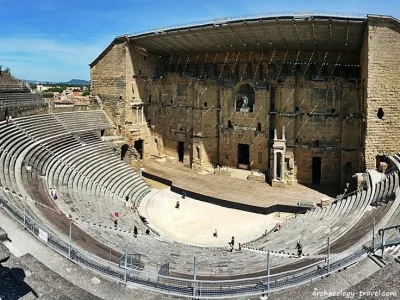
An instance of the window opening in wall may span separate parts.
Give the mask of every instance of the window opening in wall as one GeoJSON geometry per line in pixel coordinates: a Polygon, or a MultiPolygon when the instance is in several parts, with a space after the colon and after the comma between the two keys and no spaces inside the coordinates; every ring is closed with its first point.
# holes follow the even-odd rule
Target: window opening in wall
{"type": "Polygon", "coordinates": [[[333,107],[331,110],[331,114],[332,112],[334,114],[336,111],[335,107],[334,109],[333,107]]]}
{"type": "Polygon", "coordinates": [[[299,143],[299,139],[297,138],[295,138],[295,143],[299,143]]]}
{"type": "Polygon", "coordinates": [[[324,76],[327,76],[328,74],[328,65],[327,64],[323,64],[323,67],[322,72],[324,76]]]}
{"type": "Polygon", "coordinates": [[[171,98],[170,103],[173,104],[173,100],[171,98]]]}
{"type": "Polygon", "coordinates": [[[257,128],[256,129],[257,131],[261,131],[261,124],[259,121],[257,124],[257,128]]]}
{"type": "Polygon", "coordinates": [[[322,166],[321,157],[313,157],[312,160],[312,184],[320,184],[322,171],[322,166]]]}
{"type": "Polygon", "coordinates": [[[263,64],[260,64],[258,70],[259,74],[258,78],[259,76],[259,80],[263,81],[264,79],[264,68],[263,64]]]}
{"type": "Polygon", "coordinates": [[[347,175],[352,175],[352,164],[351,162],[347,162],[346,164],[346,168],[345,173],[347,175]]]}
{"type": "Polygon", "coordinates": [[[143,58],[144,60],[145,61],[146,61],[147,57],[145,54],[143,58]]]}
{"type": "Polygon", "coordinates": [[[230,120],[228,120],[228,125],[227,125],[229,129],[232,129],[233,128],[232,124],[230,120]]]}
{"type": "Polygon", "coordinates": [[[179,162],[183,162],[184,158],[184,142],[179,141],[178,144],[177,148],[179,149],[177,149],[178,155],[178,160],[179,162]]]}
{"type": "Polygon", "coordinates": [[[289,73],[289,65],[286,63],[285,62],[282,66],[282,71],[281,75],[288,75],[289,73]]]}
{"type": "Polygon", "coordinates": [[[197,159],[201,160],[200,159],[200,148],[198,146],[196,147],[197,159]]]}
{"type": "Polygon", "coordinates": [[[204,107],[207,107],[207,102],[204,102],[204,107]]]}
{"type": "Polygon", "coordinates": [[[378,118],[381,119],[384,117],[384,112],[382,108],[379,108],[377,114],[378,118]]]}
{"type": "Polygon", "coordinates": [[[320,144],[319,140],[315,140],[315,145],[317,146],[321,145],[320,144]]]}
{"type": "Polygon", "coordinates": [[[300,64],[296,64],[295,66],[295,70],[296,74],[301,74],[301,65],[300,64]]]}
{"type": "Polygon", "coordinates": [[[240,79],[239,70],[239,66],[236,64],[234,68],[234,79],[235,81],[239,81],[240,79]]]}
{"type": "Polygon", "coordinates": [[[152,126],[151,125],[151,121],[150,117],[147,121],[148,127],[152,126]]]}
{"type": "Polygon", "coordinates": [[[299,107],[295,107],[295,112],[299,112],[299,107]]]}
{"type": "Polygon", "coordinates": [[[152,98],[150,93],[149,98],[149,104],[151,104],[151,99],[152,101],[151,97],[152,98]]]}
{"type": "Polygon", "coordinates": [[[139,71],[139,76],[142,75],[142,72],[140,68],[139,71]]]}

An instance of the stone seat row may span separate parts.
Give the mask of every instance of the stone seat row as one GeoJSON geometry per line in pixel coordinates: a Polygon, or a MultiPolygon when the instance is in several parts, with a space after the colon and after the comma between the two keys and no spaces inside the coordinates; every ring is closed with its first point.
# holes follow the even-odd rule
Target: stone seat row
{"type": "MultiPolygon", "coordinates": [[[[142,180],[140,187],[134,191],[135,186],[129,190],[131,183],[141,180],[127,165],[117,159],[108,146],[101,142],[99,138],[94,135],[89,133],[85,133],[78,137],[72,134],[58,124],[61,122],[52,115],[40,115],[42,116],[28,117],[15,119],[13,124],[7,124],[2,121],[0,134],[7,143],[2,143],[3,147],[1,152],[4,171],[0,179],[3,185],[7,186],[10,190],[18,190],[15,177],[15,162],[25,148],[22,146],[31,144],[31,148],[24,158],[26,164],[33,167],[41,174],[46,174],[51,162],[56,166],[63,162],[63,155],[62,151],[72,146],[72,148],[82,147],[82,140],[90,144],[97,145],[103,144],[100,148],[108,165],[103,163],[101,171],[97,168],[96,176],[101,180],[105,179],[111,184],[110,187],[102,188],[103,196],[110,197],[109,193],[116,193],[120,199],[128,195],[134,199],[136,191],[139,195],[147,192],[149,188],[142,180]],[[113,181],[105,175],[109,169],[108,163],[113,163],[114,169],[119,171],[119,174],[124,170],[129,176],[121,177],[125,180],[119,180],[113,181]],[[53,130],[47,131],[46,128],[53,128],[58,131],[53,130]],[[54,151],[59,150],[58,154],[54,151]]],[[[69,177],[73,180],[71,186],[78,188],[73,192],[77,194],[76,198],[83,198],[78,195],[86,185],[81,182],[90,178],[86,176],[81,172],[79,173],[70,172],[69,177]]],[[[82,112],[78,115],[89,123],[91,119],[86,117],[88,114],[98,116],[102,114],[104,119],[107,120],[103,112],[82,112]]],[[[95,187],[94,181],[88,181],[93,187],[93,189],[86,189],[91,193],[95,187]]],[[[84,197],[94,197],[89,193],[85,192],[84,197]]],[[[92,148],[93,153],[97,152],[99,148],[92,148]]],[[[92,163],[91,168],[95,169],[96,165],[92,163]]],[[[100,184],[96,182],[97,192],[100,184]]],[[[97,200],[100,195],[95,195],[97,200]]],[[[118,175],[115,172],[110,175],[118,175]]],[[[70,118],[75,115],[69,114],[70,118]]],[[[81,160],[76,163],[82,163],[81,160]]],[[[110,127],[110,123],[106,126],[110,127]]],[[[48,187],[52,187],[52,183],[48,187]]],[[[110,211],[114,210],[110,207],[110,211]]]]}
{"type": "Polygon", "coordinates": [[[303,245],[303,250],[307,253],[314,253],[324,246],[324,242],[329,235],[332,242],[338,239],[356,224],[358,220],[362,217],[368,206],[373,202],[388,198],[399,184],[399,176],[398,172],[394,172],[377,183],[375,187],[359,192],[333,204],[329,207],[325,208],[317,208],[295,219],[291,220],[282,226],[282,230],[248,244],[245,246],[263,249],[268,249],[288,252],[295,246],[296,242],[300,240],[303,245]],[[311,229],[309,224],[314,224],[311,229]]]}
{"type": "Polygon", "coordinates": [[[102,130],[112,128],[112,126],[103,111],[82,111],[63,113],[54,114],[54,116],[68,131],[75,132],[97,130],[102,130]]]}
{"type": "Polygon", "coordinates": [[[44,98],[37,94],[25,93],[0,93],[0,106],[26,106],[43,105],[45,102],[44,98]]]}
{"type": "MultiPolygon", "coordinates": [[[[265,271],[266,261],[266,252],[252,251],[248,251],[244,250],[240,251],[235,250],[231,253],[227,249],[208,249],[206,250],[194,247],[187,247],[166,241],[161,240],[151,235],[150,236],[144,235],[142,231],[137,238],[133,237],[132,233],[124,232],[119,232],[115,230],[103,228],[99,226],[93,226],[82,222],[77,225],[106,245],[112,248],[121,250],[122,245],[128,242],[128,249],[129,253],[141,254],[141,260],[144,264],[146,270],[147,266],[168,263],[171,272],[182,274],[193,274],[193,257],[197,256],[197,275],[232,275],[257,273],[265,271]]],[[[277,267],[286,264],[298,262],[298,258],[277,256],[271,255],[270,260],[271,268],[277,267]]]]}
{"type": "MultiPolygon", "coordinates": [[[[112,211],[120,211],[125,203],[125,196],[129,196],[130,199],[135,199],[148,192],[149,188],[140,177],[136,175],[128,165],[120,161],[117,156],[113,155],[111,148],[92,133],[83,133],[72,136],[60,136],[45,142],[43,146],[39,144],[29,152],[26,158],[30,165],[32,165],[42,174],[46,174],[48,184],[48,188],[56,187],[59,192],[68,204],[74,203],[74,200],[79,201],[84,200],[96,204],[107,202],[102,209],[92,215],[87,213],[82,215],[90,219],[105,219],[104,213],[108,211],[107,218],[112,211]],[[86,144],[81,144],[79,141],[85,140],[86,144]],[[109,200],[106,201],[100,201],[105,198],[109,200]],[[59,160],[53,158],[60,157],[59,160]],[[97,163],[99,159],[102,163],[97,163]]],[[[79,208],[69,205],[67,210],[71,215],[75,215],[79,208]]],[[[138,218],[132,220],[125,226],[139,225],[138,218]]],[[[84,207],[90,207],[86,203],[84,207]]]]}

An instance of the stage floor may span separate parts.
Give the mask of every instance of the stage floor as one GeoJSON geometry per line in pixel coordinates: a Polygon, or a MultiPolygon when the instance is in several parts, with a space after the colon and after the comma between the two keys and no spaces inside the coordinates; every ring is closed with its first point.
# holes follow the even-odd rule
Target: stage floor
{"type": "MultiPolygon", "coordinates": [[[[264,182],[259,182],[238,178],[221,175],[216,175],[212,173],[200,174],[186,167],[181,163],[162,163],[152,160],[143,163],[146,172],[171,180],[174,186],[190,191],[209,196],[233,202],[242,203],[262,207],[269,207],[278,204],[297,206],[298,201],[307,201],[319,203],[322,197],[334,197],[338,194],[340,194],[339,185],[325,185],[309,186],[298,184],[292,185],[285,188],[273,187],[264,182]]],[[[160,184],[148,181],[155,189],[160,189],[160,184]]]]}

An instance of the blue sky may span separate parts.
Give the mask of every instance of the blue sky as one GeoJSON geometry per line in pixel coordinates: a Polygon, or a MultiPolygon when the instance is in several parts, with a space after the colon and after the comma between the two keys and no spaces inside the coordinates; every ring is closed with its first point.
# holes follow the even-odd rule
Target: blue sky
{"type": "Polygon", "coordinates": [[[362,1],[339,0],[299,1],[244,0],[238,1],[230,0],[165,0],[161,1],[149,0],[71,0],[67,1],[63,0],[0,0],[0,65],[10,67],[14,75],[23,79],[29,79],[55,81],[67,81],[73,78],[89,80],[90,73],[88,64],[95,59],[114,37],[118,35],[179,24],[224,17],[240,16],[263,13],[294,12],[302,11],[365,14],[385,14],[400,18],[400,0],[362,1]]]}

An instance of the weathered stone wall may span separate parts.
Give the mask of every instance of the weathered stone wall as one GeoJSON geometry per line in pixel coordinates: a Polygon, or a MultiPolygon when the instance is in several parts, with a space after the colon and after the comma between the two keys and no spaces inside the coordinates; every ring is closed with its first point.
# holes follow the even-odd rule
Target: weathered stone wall
{"type": "Polygon", "coordinates": [[[103,108],[112,119],[116,125],[123,125],[124,123],[126,108],[126,92],[127,78],[126,74],[127,66],[127,48],[125,42],[116,42],[108,52],[95,64],[91,68],[91,92],[95,95],[100,96],[103,102],[103,108]]]}
{"type": "Polygon", "coordinates": [[[393,19],[388,17],[379,17],[369,16],[367,26],[368,34],[364,46],[368,48],[367,75],[368,80],[365,82],[366,88],[366,98],[367,98],[365,115],[366,119],[365,154],[365,163],[367,168],[375,168],[375,157],[378,155],[390,155],[400,150],[400,108],[399,104],[400,92],[400,67],[399,63],[400,51],[400,23],[393,19]],[[378,116],[378,111],[380,107],[385,115],[380,119],[378,116]]]}
{"type": "Polygon", "coordinates": [[[361,150],[363,125],[362,120],[362,94],[360,82],[349,82],[349,74],[357,74],[361,54],[347,51],[260,51],[194,54],[168,57],[154,56],[133,44],[125,45],[124,51],[118,43],[108,53],[115,52],[107,58],[107,54],[92,69],[92,83],[95,94],[100,92],[115,100],[107,102],[106,109],[112,110],[111,115],[115,117],[118,110],[120,117],[116,119],[123,125],[123,131],[131,143],[140,138],[145,140],[144,157],[168,155],[178,159],[178,144],[184,143],[184,163],[198,170],[217,165],[238,167],[238,144],[249,144],[250,169],[264,171],[271,167],[270,149],[273,129],[277,129],[280,136],[283,125],[286,129],[287,150],[286,159],[288,180],[310,183],[312,179],[312,157],[321,157],[322,182],[336,182],[348,180],[352,174],[362,170],[361,150]],[[254,93],[254,103],[252,111],[246,112],[240,111],[238,100],[244,85],[254,93]],[[148,126],[139,125],[130,103],[143,102],[145,115],[148,126]],[[125,79],[122,105],[124,112],[117,108],[119,87],[118,75],[125,79]],[[114,64],[120,71],[108,74],[107,68],[114,64]],[[110,84],[99,83],[103,75],[110,84]],[[104,67],[99,64],[105,58],[104,67]]]}

